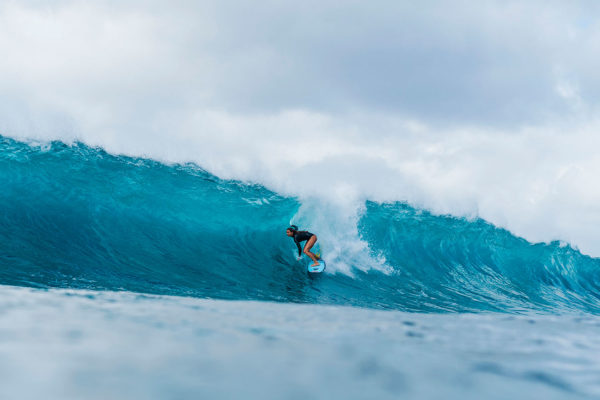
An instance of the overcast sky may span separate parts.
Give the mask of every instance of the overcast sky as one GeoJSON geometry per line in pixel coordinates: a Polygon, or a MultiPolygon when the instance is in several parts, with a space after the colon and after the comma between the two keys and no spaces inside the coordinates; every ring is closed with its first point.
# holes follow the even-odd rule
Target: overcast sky
{"type": "Polygon", "coordinates": [[[313,173],[318,170],[320,185],[344,198],[407,201],[439,212],[482,217],[531,240],[565,239],[590,254],[600,255],[600,189],[595,188],[600,171],[597,107],[600,99],[600,2],[594,1],[260,1],[0,1],[0,134],[23,138],[79,140],[117,152],[154,157],[166,161],[194,161],[220,176],[258,181],[283,192],[301,196],[318,196],[313,173]]]}
{"type": "MultiPolygon", "coordinates": [[[[434,124],[473,125],[512,127],[524,124],[535,124],[597,105],[600,86],[598,47],[600,28],[598,24],[598,2],[530,1],[405,1],[343,2],[311,1],[297,2],[181,1],[163,2],[141,1],[4,1],[0,2],[0,44],[2,52],[2,99],[9,102],[26,87],[32,91],[52,90],[88,101],[91,96],[99,103],[121,99],[130,110],[157,111],[166,107],[204,107],[238,113],[271,113],[289,109],[303,109],[336,114],[358,110],[399,114],[434,124]]],[[[20,100],[30,102],[30,95],[20,100]]]]}

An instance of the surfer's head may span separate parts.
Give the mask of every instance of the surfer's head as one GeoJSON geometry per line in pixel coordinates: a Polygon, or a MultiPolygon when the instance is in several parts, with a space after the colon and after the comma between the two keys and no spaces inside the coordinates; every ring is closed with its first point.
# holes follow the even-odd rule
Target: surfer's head
{"type": "Polygon", "coordinates": [[[298,231],[298,227],[295,225],[291,225],[291,226],[287,228],[286,232],[287,236],[291,237],[292,236],[298,231]]]}

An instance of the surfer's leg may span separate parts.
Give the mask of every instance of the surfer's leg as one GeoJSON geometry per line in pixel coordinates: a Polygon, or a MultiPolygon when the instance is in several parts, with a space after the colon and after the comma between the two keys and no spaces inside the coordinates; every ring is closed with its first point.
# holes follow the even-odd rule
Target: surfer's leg
{"type": "Polygon", "coordinates": [[[304,254],[305,254],[315,262],[311,265],[315,266],[319,265],[318,259],[315,254],[309,250],[313,247],[317,240],[317,236],[313,235],[306,243],[303,250],[304,254]]]}

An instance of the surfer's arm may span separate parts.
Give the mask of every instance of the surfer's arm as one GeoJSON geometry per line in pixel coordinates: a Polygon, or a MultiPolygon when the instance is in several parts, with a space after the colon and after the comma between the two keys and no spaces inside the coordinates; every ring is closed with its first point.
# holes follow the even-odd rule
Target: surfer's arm
{"type": "Polygon", "coordinates": [[[294,241],[298,249],[298,258],[300,258],[302,253],[302,250],[299,242],[294,238],[294,241]]]}

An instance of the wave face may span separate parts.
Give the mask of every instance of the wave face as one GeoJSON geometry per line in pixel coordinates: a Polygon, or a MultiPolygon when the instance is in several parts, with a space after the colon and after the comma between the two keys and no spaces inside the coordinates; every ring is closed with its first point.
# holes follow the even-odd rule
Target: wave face
{"type": "Polygon", "coordinates": [[[31,145],[0,136],[0,175],[3,186],[0,207],[0,283],[21,286],[116,290],[227,299],[336,304],[420,312],[527,311],[600,313],[600,262],[562,243],[532,244],[486,222],[434,215],[402,203],[386,204],[366,202],[353,225],[354,236],[334,230],[316,230],[329,266],[325,275],[313,279],[305,274],[304,263],[296,262],[294,243],[283,233],[290,221],[301,221],[304,227],[338,226],[339,214],[327,212],[334,207],[314,199],[304,201],[279,195],[259,185],[222,180],[193,165],[167,165],[147,159],[111,155],[101,149],[78,143],[70,145],[60,142],[31,145]]]}

